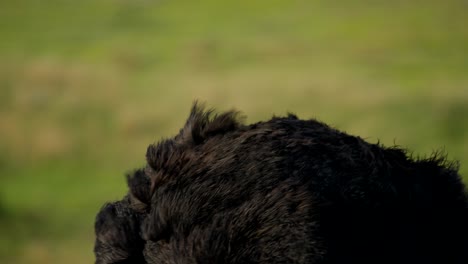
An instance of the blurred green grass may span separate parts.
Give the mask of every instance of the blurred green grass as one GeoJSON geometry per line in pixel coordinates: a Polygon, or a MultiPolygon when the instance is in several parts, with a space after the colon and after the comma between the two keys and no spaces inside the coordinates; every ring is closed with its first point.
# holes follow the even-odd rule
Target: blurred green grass
{"type": "Polygon", "coordinates": [[[94,215],[104,201],[119,199],[125,192],[124,172],[143,164],[146,145],[175,134],[183,123],[192,101],[198,99],[222,110],[235,107],[247,114],[249,123],[291,111],[303,118],[315,117],[350,133],[359,135],[371,141],[406,146],[422,157],[442,148],[462,164],[461,173],[468,180],[468,23],[466,1],[327,1],[199,1],[101,0],[97,1],[37,0],[21,0],[0,2],[0,263],[92,263],[93,229],[94,215]]]}

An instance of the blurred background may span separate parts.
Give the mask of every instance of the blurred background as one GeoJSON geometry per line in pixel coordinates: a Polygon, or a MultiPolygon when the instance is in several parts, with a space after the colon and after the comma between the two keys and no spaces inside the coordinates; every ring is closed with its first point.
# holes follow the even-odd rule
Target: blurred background
{"type": "Polygon", "coordinates": [[[303,118],[317,118],[335,127],[374,142],[409,147],[415,155],[426,156],[437,150],[446,150],[449,158],[461,161],[461,172],[468,181],[468,2],[463,0],[389,1],[286,1],[282,0],[248,1],[104,0],[19,0],[0,2],[0,263],[93,263],[94,216],[104,202],[121,198],[126,191],[124,173],[144,164],[147,144],[174,135],[183,124],[193,101],[198,99],[220,110],[236,108],[248,116],[247,122],[255,122],[291,111],[303,118]]]}

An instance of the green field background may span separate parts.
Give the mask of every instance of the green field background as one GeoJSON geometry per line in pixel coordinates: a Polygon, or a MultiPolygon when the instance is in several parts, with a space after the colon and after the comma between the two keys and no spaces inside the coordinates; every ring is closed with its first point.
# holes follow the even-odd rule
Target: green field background
{"type": "Polygon", "coordinates": [[[192,101],[198,99],[220,110],[235,108],[247,115],[247,122],[255,122],[292,111],[302,118],[316,118],[369,141],[408,147],[415,156],[426,156],[437,150],[445,151],[450,159],[459,160],[464,180],[468,177],[468,2],[463,0],[391,1],[270,1],[71,0],[6,0],[0,2],[0,263],[93,263],[93,217],[105,201],[119,199],[126,191],[124,173],[144,164],[147,145],[178,132],[188,114],[192,101]]]}

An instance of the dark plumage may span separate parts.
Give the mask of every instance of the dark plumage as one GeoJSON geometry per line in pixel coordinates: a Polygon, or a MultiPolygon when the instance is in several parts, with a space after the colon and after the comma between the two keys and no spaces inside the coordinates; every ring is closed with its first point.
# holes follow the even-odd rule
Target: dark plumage
{"type": "Polygon", "coordinates": [[[147,148],[147,168],[138,170],[128,177],[129,193],[123,200],[105,205],[98,214],[96,221],[96,263],[319,263],[445,263],[468,264],[468,197],[455,165],[436,155],[427,159],[412,159],[399,147],[386,148],[343,133],[315,120],[301,120],[292,115],[250,125],[243,125],[237,112],[232,111],[216,115],[195,104],[185,126],[175,138],[162,141],[147,148]]]}

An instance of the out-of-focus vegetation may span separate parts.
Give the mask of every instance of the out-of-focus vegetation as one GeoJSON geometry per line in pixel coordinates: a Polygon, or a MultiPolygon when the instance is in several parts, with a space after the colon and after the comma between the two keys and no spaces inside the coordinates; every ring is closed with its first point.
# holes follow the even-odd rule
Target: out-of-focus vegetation
{"type": "Polygon", "coordinates": [[[363,137],[372,142],[379,140],[386,145],[400,144],[423,156],[442,148],[449,153],[449,158],[460,160],[462,175],[468,177],[468,2],[451,0],[405,1],[214,1],[124,0],[20,0],[0,2],[0,263],[92,263],[93,217],[104,201],[121,198],[125,191],[124,172],[144,164],[145,146],[163,137],[174,135],[182,125],[193,100],[198,99],[222,110],[234,107],[243,111],[251,123],[291,111],[303,118],[316,117],[338,128],[363,137]]]}

